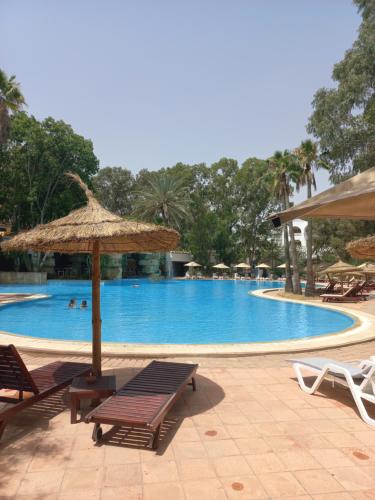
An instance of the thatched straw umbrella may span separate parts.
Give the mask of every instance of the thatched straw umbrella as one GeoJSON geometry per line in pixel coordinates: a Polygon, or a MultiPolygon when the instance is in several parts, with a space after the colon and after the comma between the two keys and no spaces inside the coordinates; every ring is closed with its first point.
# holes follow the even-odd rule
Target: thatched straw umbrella
{"type": "Polygon", "coordinates": [[[358,273],[359,271],[357,267],[339,260],[339,261],[325,269],[322,273],[327,275],[331,282],[334,276],[339,276],[341,283],[341,288],[342,292],[343,290],[344,275],[353,275],[358,273]]]}
{"type": "Polygon", "coordinates": [[[234,266],[235,268],[246,269],[250,269],[251,267],[251,266],[245,263],[240,263],[234,266]]]}
{"type": "Polygon", "coordinates": [[[202,266],[194,261],[190,261],[192,262],[189,262],[183,265],[186,267],[190,267],[193,268],[197,267],[201,267],[202,266]]]}
{"type": "Polygon", "coordinates": [[[229,267],[223,263],[218,263],[220,264],[217,264],[213,266],[212,267],[216,269],[229,269],[229,267]]]}
{"type": "Polygon", "coordinates": [[[101,329],[100,306],[100,254],[140,252],[153,252],[170,250],[175,248],[179,240],[179,234],[175,230],[155,225],[138,222],[120,217],[103,208],[79,176],[71,173],[66,174],[76,181],[85,192],[87,199],[87,205],[70,213],[66,216],[46,224],[40,225],[29,231],[21,233],[0,245],[4,251],[21,250],[31,250],[43,252],[78,253],[92,253],[92,320],[93,336],[92,341],[93,371],[96,375],[101,373],[101,329]]]}
{"type": "Polygon", "coordinates": [[[347,244],[346,248],[351,255],[355,258],[362,259],[368,259],[375,260],[375,236],[367,236],[369,237],[362,238],[351,242],[347,244]]]}

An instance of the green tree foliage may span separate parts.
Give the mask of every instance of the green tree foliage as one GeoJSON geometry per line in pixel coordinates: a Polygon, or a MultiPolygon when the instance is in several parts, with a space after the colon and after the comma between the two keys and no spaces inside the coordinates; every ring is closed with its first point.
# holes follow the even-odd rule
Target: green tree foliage
{"type": "Polygon", "coordinates": [[[132,213],[134,206],[134,199],[135,179],[132,173],[127,169],[119,167],[106,167],[99,170],[99,171],[93,180],[93,184],[96,195],[103,206],[112,212],[122,216],[130,215],[132,213]]]}
{"type": "Polygon", "coordinates": [[[176,176],[170,173],[164,172],[151,173],[144,179],[142,189],[136,190],[135,214],[146,220],[151,220],[157,222],[161,222],[168,226],[179,228],[183,220],[189,216],[188,209],[189,202],[188,195],[188,187],[185,178],[176,176]]]}
{"type": "MultiPolygon", "coordinates": [[[[292,183],[297,184],[301,176],[301,170],[295,156],[289,151],[285,150],[284,152],[278,151],[274,153],[273,157],[269,159],[269,165],[272,171],[271,192],[282,205],[283,209],[288,209],[290,206],[290,196],[293,190],[292,183]]],[[[284,248],[286,264],[286,284],[285,288],[287,292],[293,292],[297,294],[302,294],[299,272],[299,260],[294,235],[293,224],[291,220],[283,227],[284,235],[284,248]],[[293,271],[293,283],[290,277],[293,271]]]]}
{"type": "Polygon", "coordinates": [[[358,37],[341,61],[334,66],[332,77],[336,84],[335,88],[322,88],[318,90],[314,97],[313,103],[314,111],[309,121],[308,131],[320,140],[320,147],[331,166],[331,177],[333,181],[341,181],[343,175],[357,173],[375,165],[375,17],[375,2],[371,0],[353,0],[362,16],[362,22],[359,28],[358,37]]]}
{"type": "MultiPolygon", "coordinates": [[[[312,195],[312,189],[316,189],[315,169],[322,168],[328,168],[327,163],[322,161],[318,152],[318,147],[316,143],[308,139],[309,140],[302,141],[299,147],[294,151],[297,161],[300,166],[300,174],[297,179],[296,186],[298,191],[301,186],[306,186],[308,200],[312,195]]],[[[305,296],[311,296],[315,294],[315,283],[313,265],[313,223],[310,219],[308,222],[306,234],[306,274],[307,278],[306,281],[305,296]]]]}
{"type": "Polygon", "coordinates": [[[9,136],[10,114],[15,113],[21,110],[25,104],[25,100],[18,83],[17,83],[15,75],[8,77],[4,71],[0,69],[0,144],[5,144],[9,136]]]}
{"type": "MultiPolygon", "coordinates": [[[[236,232],[238,235],[240,251],[238,257],[239,260],[248,259],[250,264],[264,256],[266,261],[268,253],[272,254],[271,247],[274,248],[273,241],[270,237],[272,230],[271,223],[267,221],[268,214],[277,210],[277,204],[270,195],[270,188],[271,176],[267,161],[254,158],[249,158],[242,164],[242,168],[237,171],[236,178],[236,208],[238,220],[236,226],[236,232]]],[[[275,247],[275,257],[278,252],[275,247]]]]}
{"type": "Polygon", "coordinates": [[[11,118],[11,127],[9,141],[1,148],[0,157],[0,177],[2,181],[0,187],[0,219],[10,222],[14,230],[18,231],[66,215],[72,208],[77,207],[84,202],[84,196],[79,188],[66,178],[65,172],[72,171],[78,174],[88,183],[98,169],[98,161],[94,154],[92,142],[75,133],[70,126],[63,122],[48,118],[41,122],[23,112],[15,115],[11,118]]]}
{"type": "Polygon", "coordinates": [[[318,259],[326,262],[337,261],[339,258],[345,261],[350,260],[350,256],[346,250],[346,244],[354,239],[363,237],[373,233],[373,223],[368,221],[340,220],[334,220],[321,219],[314,220],[313,231],[313,249],[314,253],[318,259]]]}

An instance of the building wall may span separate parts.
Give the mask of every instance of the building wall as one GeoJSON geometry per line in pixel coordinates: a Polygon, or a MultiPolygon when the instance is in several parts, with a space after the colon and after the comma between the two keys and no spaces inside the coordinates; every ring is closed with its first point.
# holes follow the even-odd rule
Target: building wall
{"type": "MultiPolygon", "coordinates": [[[[299,229],[299,232],[294,232],[295,241],[300,242],[300,246],[302,250],[306,250],[306,237],[307,221],[299,219],[295,219],[294,221],[293,219],[293,227],[299,229]]],[[[280,231],[280,241],[283,246],[284,243],[284,233],[282,229],[280,231]]]]}

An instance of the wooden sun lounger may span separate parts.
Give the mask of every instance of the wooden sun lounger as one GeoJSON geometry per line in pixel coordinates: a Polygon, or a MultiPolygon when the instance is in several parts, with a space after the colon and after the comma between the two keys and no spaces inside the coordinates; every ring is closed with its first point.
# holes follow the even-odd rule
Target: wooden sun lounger
{"type": "Polygon", "coordinates": [[[180,397],[183,391],[187,385],[192,385],[194,392],[196,388],[195,375],[199,365],[193,364],[153,361],[113,395],[87,415],[85,419],[86,423],[95,422],[92,438],[95,442],[99,442],[102,438],[103,433],[100,424],[106,424],[114,426],[128,426],[147,429],[153,433],[152,448],[157,449],[160,431],[164,418],[180,397]]]}
{"type": "Polygon", "coordinates": [[[26,367],[22,359],[14,345],[0,345],[0,389],[18,391],[18,399],[2,396],[0,396],[0,402],[11,403],[13,404],[0,411],[0,439],[9,420],[17,413],[43,399],[55,393],[69,385],[74,377],[81,376],[87,374],[91,371],[91,365],[86,363],[66,362],[54,362],[33,370],[29,371],[26,367]],[[24,393],[31,393],[31,396],[24,398],[24,393]]]}
{"type": "Polygon", "coordinates": [[[364,287],[365,283],[358,283],[349,288],[347,291],[342,294],[324,294],[320,295],[324,302],[358,302],[362,300],[367,300],[369,294],[363,292],[364,287]]]}

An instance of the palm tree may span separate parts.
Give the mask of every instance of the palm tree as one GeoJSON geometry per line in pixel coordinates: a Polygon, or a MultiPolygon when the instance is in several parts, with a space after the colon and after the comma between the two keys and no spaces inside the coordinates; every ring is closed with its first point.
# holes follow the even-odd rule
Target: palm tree
{"type": "Polygon", "coordinates": [[[137,199],[135,206],[135,213],[140,216],[146,219],[160,221],[166,225],[179,229],[183,220],[189,217],[189,204],[188,189],[185,178],[179,178],[165,172],[156,174],[151,174],[145,181],[141,188],[136,191],[137,199]]]}
{"type": "Polygon", "coordinates": [[[5,144],[9,136],[9,131],[10,113],[14,113],[21,110],[25,103],[24,95],[21,92],[19,84],[15,81],[15,76],[13,75],[8,78],[5,72],[0,69],[0,144],[5,144]]]}
{"type": "MultiPolygon", "coordinates": [[[[311,198],[312,194],[312,188],[316,189],[316,181],[314,173],[314,168],[318,169],[321,167],[328,169],[328,165],[322,161],[319,157],[317,144],[308,139],[309,140],[302,141],[300,146],[295,149],[294,153],[301,168],[301,173],[296,183],[297,191],[302,186],[307,185],[307,199],[311,198]]],[[[315,286],[314,279],[312,256],[313,251],[312,236],[312,222],[310,219],[308,222],[306,234],[306,257],[307,261],[306,268],[306,284],[305,295],[310,296],[314,295],[315,286]]]]}
{"type": "MultiPolygon", "coordinates": [[[[292,191],[291,182],[295,182],[300,175],[299,168],[292,154],[287,149],[283,152],[277,151],[269,161],[270,165],[273,170],[273,180],[272,191],[276,198],[280,200],[284,210],[290,208],[290,203],[289,198],[292,191]]],[[[284,247],[286,263],[286,283],[285,290],[298,294],[302,294],[300,281],[297,250],[294,236],[294,232],[291,220],[284,227],[284,247]],[[293,266],[293,281],[292,278],[291,261],[293,266]]]]}

